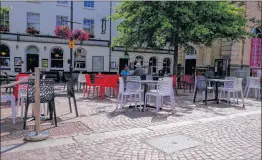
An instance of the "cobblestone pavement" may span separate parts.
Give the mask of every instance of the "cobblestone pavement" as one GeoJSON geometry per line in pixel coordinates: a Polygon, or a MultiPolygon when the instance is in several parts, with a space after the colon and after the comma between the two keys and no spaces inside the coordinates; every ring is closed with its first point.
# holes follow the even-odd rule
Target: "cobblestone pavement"
{"type": "MultiPolygon", "coordinates": [[[[62,129],[55,131],[50,131],[52,136],[50,141],[64,137],[71,137],[74,143],[64,144],[66,145],[48,146],[28,150],[8,151],[1,154],[1,159],[72,159],[95,160],[104,159],[112,160],[117,159],[121,160],[144,159],[162,160],[174,159],[185,160],[189,159],[196,160],[201,159],[208,160],[212,159],[217,160],[247,160],[261,160],[261,103],[253,99],[245,99],[246,106],[244,110],[241,106],[241,99],[239,104],[234,106],[223,103],[219,105],[209,102],[207,106],[200,102],[196,103],[196,105],[192,103],[192,93],[183,92],[175,99],[176,113],[172,115],[169,108],[164,108],[157,117],[155,111],[151,110],[144,112],[135,111],[127,108],[122,111],[115,111],[116,101],[113,97],[102,100],[95,98],[83,98],[83,93],[77,93],[77,102],[80,116],[76,118],[74,113],[69,113],[68,99],[64,98],[60,98],[56,100],[57,111],[58,115],[58,124],[62,129]],[[148,139],[155,139],[161,136],[170,136],[181,135],[192,139],[200,143],[200,145],[168,154],[147,143],[148,139]],[[74,125],[70,126],[71,123],[79,126],[79,121],[89,129],[78,129],[62,132],[63,128],[74,128],[74,125]],[[63,127],[66,123],[67,127],[63,127]]],[[[1,138],[6,140],[1,142],[1,147],[5,147],[13,144],[23,144],[22,137],[17,135],[17,133],[22,134],[22,123],[18,116],[16,125],[11,125],[10,108],[2,107],[1,112],[1,138]]],[[[50,122],[45,122],[41,125],[50,125],[50,122]]]]}

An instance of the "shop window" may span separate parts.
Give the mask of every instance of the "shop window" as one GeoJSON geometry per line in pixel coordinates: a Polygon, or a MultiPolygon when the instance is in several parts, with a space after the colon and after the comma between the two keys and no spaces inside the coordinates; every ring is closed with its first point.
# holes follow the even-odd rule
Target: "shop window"
{"type": "Polygon", "coordinates": [[[10,50],[8,46],[1,44],[0,48],[1,46],[0,52],[1,50],[0,57],[0,68],[10,68],[10,50]]]}
{"type": "Polygon", "coordinates": [[[86,67],[86,57],[87,53],[85,49],[81,48],[78,48],[74,53],[74,68],[77,69],[85,69],[86,67]]]}
{"type": "Polygon", "coordinates": [[[153,74],[151,73],[157,73],[157,59],[155,57],[151,57],[149,60],[149,73],[153,74]]]}
{"type": "Polygon", "coordinates": [[[163,61],[163,69],[167,71],[167,73],[170,73],[171,62],[169,58],[165,58],[163,61]]]}
{"type": "Polygon", "coordinates": [[[57,47],[56,47],[52,49],[51,52],[51,68],[63,68],[63,50],[61,48],[57,47]]]}
{"type": "Polygon", "coordinates": [[[136,62],[141,64],[142,67],[143,65],[143,60],[144,58],[142,56],[138,56],[135,58],[136,62]]]}

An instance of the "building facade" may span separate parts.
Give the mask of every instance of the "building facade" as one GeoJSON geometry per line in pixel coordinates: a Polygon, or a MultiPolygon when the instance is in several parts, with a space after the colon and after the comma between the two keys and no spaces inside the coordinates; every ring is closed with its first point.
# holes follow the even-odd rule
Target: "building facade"
{"type": "MultiPolygon", "coordinates": [[[[70,25],[67,21],[71,20],[70,13],[70,1],[55,1],[51,2],[45,1],[32,0],[23,2],[11,2],[5,1],[0,3],[2,7],[8,7],[12,6],[11,10],[1,16],[1,44],[0,65],[2,70],[9,70],[13,72],[26,72],[35,67],[39,66],[52,71],[69,71],[68,59],[70,59],[70,51],[67,40],[60,39],[54,36],[54,30],[57,25],[70,25]],[[27,33],[29,28],[34,28],[40,33],[35,35],[27,33]]],[[[127,64],[136,60],[144,66],[146,72],[156,73],[163,68],[168,68],[172,74],[173,58],[172,51],[167,50],[155,51],[146,50],[128,51],[126,54],[122,48],[110,48],[110,43],[117,35],[117,26],[121,21],[112,21],[110,28],[110,21],[105,19],[110,15],[110,8],[112,8],[111,12],[114,13],[114,7],[121,2],[110,2],[90,1],[74,2],[73,3],[73,21],[78,23],[73,24],[74,29],[83,29],[95,36],[82,44],[77,42],[73,51],[73,61],[74,71],[101,72],[118,72],[127,64]]],[[[178,62],[181,72],[188,74],[192,74],[196,68],[215,67],[216,63],[216,59],[227,59],[230,63],[230,72],[234,72],[240,70],[248,74],[249,70],[249,58],[251,43],[249,38],[243,43],[232,43],[225,40],[218,40],[213,43],[212,47],[198,46],[193,45],[187,49],[180,49],[179,53],[178,62]]],[[[248,17],[254,17],[261,20],[261,11],[258,6],[258,2],[247,2],[246,4],[248,17]]],[[[261,28],[256,26],[252,29],[261,36],[261,28]]]]}

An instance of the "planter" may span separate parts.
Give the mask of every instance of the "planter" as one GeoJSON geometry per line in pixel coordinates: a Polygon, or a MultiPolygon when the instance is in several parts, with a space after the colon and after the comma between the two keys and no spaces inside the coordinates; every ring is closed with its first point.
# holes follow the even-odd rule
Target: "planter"
{"type": "Polygon", "coordinates": [[[33,35],[38,34],[41,32],[33,28],[27,28],[26,32],[33,35]]]}
{"type": "Polygon", "coordinates": [[[54,31],[55,35],[60,38],[66,39],[70,39],[70,38],[72,35],[72,33],[70,29],[66,26],[57,26],[54,31]]]}

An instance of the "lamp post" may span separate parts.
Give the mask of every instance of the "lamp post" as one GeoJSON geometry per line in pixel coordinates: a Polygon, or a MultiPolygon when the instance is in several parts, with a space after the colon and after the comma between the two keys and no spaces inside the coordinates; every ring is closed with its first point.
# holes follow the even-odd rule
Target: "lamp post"
{"type": "MultiPolygon", "coordinates": [[[[61,19],[62,23],[63,21],[65,22],[69,22],[70,24],[70,28],[72,32],[73,30],[73,25],[74,23],[78,24],[82,24],[81,23],[75,22],[73,22],[73,1],[71,0],[70,13],[70,21],[62,20],[62,17],[61,19]]],[[[72,59],[73,55],[73,48],[70,48],[70,60],[69,58],[68,62],[70,65],[69,69],[70,71],[70,75],[72,75],[73,65],[73,60],[72,62],[73,57],[72,59]]],[[[71,35],[70,40],[71,41],[73,41],[73,37],[71,35]]]]}

